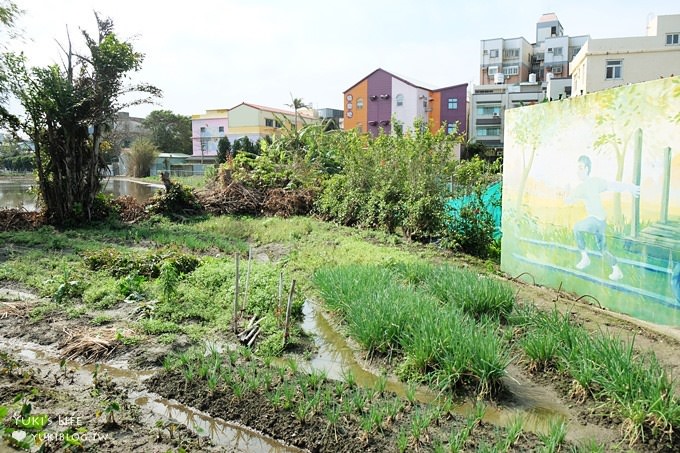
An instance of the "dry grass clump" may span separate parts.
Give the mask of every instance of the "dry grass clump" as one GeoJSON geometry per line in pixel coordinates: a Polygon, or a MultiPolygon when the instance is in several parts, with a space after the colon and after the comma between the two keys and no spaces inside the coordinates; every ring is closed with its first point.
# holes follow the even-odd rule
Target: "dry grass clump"
{"type": "Polygon", "coordinates": [[[15,303],[7,302],[0,302],[0,320],[8,317],[16,317],[23,318],[27,317],[30,310],[34,305],[23,301],[15,303]]]}
{"type": "Polygon", "coordinates": [[[119,339],[125,336],[119,329],[111,328],[81,329],[77,333],[64,328],[65,337],[59,347],[62,351],[61,355],[63,359],[70,360],[80,359],[85,363],[93,363],[107,359],[122,343],[119,339]]]}

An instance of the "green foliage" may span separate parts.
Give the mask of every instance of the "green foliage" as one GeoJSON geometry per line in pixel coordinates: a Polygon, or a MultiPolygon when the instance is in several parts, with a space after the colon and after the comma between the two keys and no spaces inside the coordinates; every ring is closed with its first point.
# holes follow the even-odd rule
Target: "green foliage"
{"type": "Polygon", "coordinates": [[[12,172],[31,172],[34,168],[34,159],[31,151],[21,144],[21,143],[6,137],[0,145],[0,168],[4,168],[12,172]]]}
{"type": "Polygon", "coordinates": [[[284,332],[281,330],[279,330],[262,341],[258,343],[257,349],[257,353],[263,357],[279,357],[283,354],[284,350],[284,332]]]}
{"type": "Polygon", "coordinates": [[[180,281],[180,275],[173,262],[164,262],[161,267],[158,282],[160,289],[163,302],[172,302],[177,294],[177,288],[180,281]]]}
{"type": "Polygon", "coordinates": [[[130,280],[138,279],[138,276],[150,278],[157,278],[160,274],[161,266],[166,262],[172,263],[180,274],[190,273],[199,266],[199,261],[196,257],[169,249],[163,249],[155,252],[139,253],[125,253],[113,248],[103,248],[96,250],[86,251],[82,253],[85,265],[92,271],[106,270],[111,276],[124,278],[127,283],[137,285],[129,291],[121,287],[121,294],[128,295],[133,291],[137,290],[142,281],[135,282],[130,280]]]}
{"type": "MultiPolygon", "coordinates": [[[[260,154],[242,152],[235,153],[233,178],[251,187],[265,190],[271,188],[286,188],[293,189],[304,188],[317,190],[326,172],[334,167],[333,153],[336,148],[332,145],[336,139],[338,134],[326,133],[320,125],[314,124],[304,125],[300,130],[288,130],[269,140],[259,141],[260,154]]],[[[237,150],[235,141],[233,150],[237,150]]]]}
{"type": "Polygon", "coordinates": [[[124,154],[124,157],[130,176],[137,177],[144,177],[149,176],[151,167],[160,152],[156,145],[151,140],[144,138],[138,138],[124,154]]]}
{"type": "Polygon", "coordinates": [[[169,188],[164,192],[159,193],[151,198],[147,206],[147,210],[153,214],[159,214],[171,217],[182,218],[188,215],[194,215],[203,212],[203,208],[196,195],[193,189],[176,182],[171,182],[169,188]]]}
{"type": "Polygon", "coordinates": [[[494,217],[494,210],[500,209],[501,200],[490,198],[487,192],[489,185],[500,179],[500,161],[489,163],[476,156],[469,160],[459,162],[453,169],[453,181],[452,194],[456,204],[451,210],[447,220],[447,227],[443,235],[442,244],[449,248],[482,258],[500,259],[500,241],[496,238],[497,228],[494,217]]]}
{"type": "Polygon", "coordinates": [[[158,335],[170,333],[177,333],[182,331],[181,327],[174,322],[170,321],[165,321],[157,319],[148,319],[139,321],[139,325],[141,329],[145,334],[154,335],[158,335]]]}
{"type": "MultiPolygon", "coordinates": [[[[107,170],[102,153],[103,136],[109,130],[117,112],[129,104],[119,102],[125,94],[137,92],[156,97],[161,91],[149,85],[127,85],[128,74],[140,69],[143,55],[134,51],[130,43],[119,41],[113,31],[113,21],[96,16],[98,29],[95,39],[86,32],[82,32],[89,54],[72,49],[71,43],[64,45],[63,66],[54,64],[44,68],[27,68],[27,56],[9,53],[4,54],[2,84],[17,100],[23,111],[17,115],[0,108],[0,120],[2,124],[27,135],[34,144],[34,155],[41,199],[45,207],[47,218],[55,224],[64,224],[92,220],[95,197],[102,189],[101,184],[107,170]]],[[[148,102],[147,98],[131,102],[135,104],[148,102]]],[[[11,23],[12,16],[5,16],[11,23]]]]}
{"type": "Polygon", "coordinates": [[[324,190],[316,205],[316,211],[322,218],[347,225],[381,229],[391,233],[400,230],[404,236],[411,239],[422,240],[439,236],[444,228],[445,185],[442,180],[452,162],[454,146],[460,141],[459,137],[446,134],[443,128],[432,134],[423,122],[415,121],[412,130],[396,135],[380,135],[374,139],[359,137],[346,132],[342,152],[337,155],[342,174],[334,176],[324,186],[324,190]]]}
{"type": "Polygon", "coordinates": [[[403,363],[398,367],[398,374],[405,379],[430,382],[443,388],[452,388],[471,380],[475,382],[481,395],[498,387],[510,360],[508,344],[499,333],[498,315],[488,317],[488,313],[496,313],[498,308],[489,309],[483,302],[479,304],[480,321],[466,314],[464,310],[473,313],[474,303],[464,300],[494,298],[496,290],[482,285],[478,293],[470,279],[459,281],[467,272],[472,278],[477,277],[473,272],[446,268],[405,266],[410,275],[406,278],[398,272],[400,265],[393,265],[388,267],[349,265],[320,269],[314,274],[313,281],[328,308],[337,312],[343,320],[349,334],[370,353],[392,354],[396,350],[404,355],[403,363]],[[444,292],[441,284],[431,284],[447,277],[451,280],[444,292]],[[448,295],[453,300],[442,300],[442,294],[448,295]],[[464,297],[460,307],[457,298],[464,297]]]}
{"type": "Polygon", "coordinates": [[[218,146],[217,159],[218,164],[222,164],[227,162],[230,157],[233,157],[232,152],[232,147],[229,137],[225,136],[220,138],[218,142],[218,146]]]}
{"type": "Polygon", "coordinates": [[[113,307],[115,305],[122,299],[119,294],[119,284],[115,278],[106,276],[107,277],[97,280],[96,284],[91,284],[84,290],[82,298],[84,303],[98,309],[104,309],[113,307]]]}
{"type": "Polygon", "coordinates": [[[175,114],[168,110],[154,110],[143,120],[143,126],[151,132],[150,140],[157,149],[165,153],[177,153],[192,154],[192,143],[191,118],[183,115],[175,114]]]}

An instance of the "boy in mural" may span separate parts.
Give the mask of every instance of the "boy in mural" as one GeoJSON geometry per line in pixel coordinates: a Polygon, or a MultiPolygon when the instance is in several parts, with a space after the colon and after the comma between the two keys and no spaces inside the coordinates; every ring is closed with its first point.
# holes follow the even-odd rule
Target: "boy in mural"
{"type": "Polygon", "coordinates": [[[576,268],[580,270],[584,269],[590,265],[590,259],[586,250],[585,233],[594,234],[597,246],[603,257],[613,269],[608,279],[619,280],[624,277],[617,260],[607,249],[605,241],[606,221],[606,213],[601,201],[600,194],[605,191],[630,192],[634,197],[638,197],[640,189],[638,185],[614,181],[608,181],[590,175],[592,164],[591,159],[586,155],[581,155],[578,159],[577,173],[580,182],[573,190],[566,199],[567,204],[572,204],[582,199],[588,216],[574,225],[574,235],[581,254],[581,260],[576,264],[576,268]]]}

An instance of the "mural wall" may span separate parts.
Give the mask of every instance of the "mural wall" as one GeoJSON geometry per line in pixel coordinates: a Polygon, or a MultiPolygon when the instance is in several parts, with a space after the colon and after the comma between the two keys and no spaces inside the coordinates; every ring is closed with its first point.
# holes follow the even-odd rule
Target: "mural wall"
{"type": "Polygon", "coordinates": [[[523,274],[523,280],[566,290],[609,309],[660,324],[680,326],[680,76],[626,86],[555,102],[545,103],[506,111],[503,186],[503,231],[501,266],[506,273],[514,277],[523,274]]]}

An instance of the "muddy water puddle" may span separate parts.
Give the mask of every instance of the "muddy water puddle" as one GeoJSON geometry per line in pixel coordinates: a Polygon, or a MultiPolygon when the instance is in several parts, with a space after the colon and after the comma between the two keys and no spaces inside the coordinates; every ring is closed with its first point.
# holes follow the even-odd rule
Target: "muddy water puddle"
{"type": "MultiPolygon", "coordinates": [[[[146,417],[145,422],[152,427],[159,420],[168,419],[185,426],[201,437],[209,437],[213,444],[229,448],[233,451],[272,451],[277,452],[300,451],[250,429],[231,422],[227,422],[192,408],[147,392],[141,383],[155,372],[131,370],[126,361],[117,359],[106,364],[100,364],[98,370],[123,383],[128,390],[128,400],[141,408],[146,417]]],[[[511,365],[504,383],[512,396],[500,406],[488,405],[483,420],[498,426],[508,426],[518,417],[523,418],[523,429],[541,434],[549,432],[552,424],[558,421],[569,421],[568,433],[570,438],[589,437],[598,433],[572,422],[573,416],[554,391],[527,381],[522,371],[511,365]]],[[[308,360],[300,360],[300,368],[308,371],[321,370],[331,379],[344,380],[349,372],[353,375],[358,385],[374,389],[382,377],[379,372],[365,368],[356,358],[356,353],[347,340],[315,306],[313,302],[307,300],[303,307],[304,318],[302,328],[314,338],[318,351],[308,360]]],[[[60,367],[59,351],[50,346],[42,346],[0,336],[0,350],[11,352],[38,369],[44,374],[49,367],[58,371],[60,367]]],[[[83,389],[91,387],[94,365],[83,365],[76,362],[67,362],[66,367],[73,372],[75,383],[83,389]]],[[[20,301],[33,299],[33,295],[5,289],[0,295],[0,301],[20,301]]],[[[388,379],[385,386],[386,390],[404,397],[409,393],[408,386],[395,379],[388,379]]],[[[422,387],[416,390],[415,397],[419,402],[430,402],[438,396],[426,388],[422,387]]],[[[474,401],[461,401],[455,411],[464,416],[474,412],[474,401]]],[[[217,349],[232,349],[227,344],[217,349]]]]}
{"type": "Polygon", "coordinates": [[[93,375],[96,369],[99,376],[106,375],[115,382],[128,388],[127,397],[129,402],[138,406],[142,413],[142,421],[150,427],[156,426],[159,421],[163,423],[167,421],[183,425],[200,437],[209,438],[212,444],[219,447],[224,447],[233,452],[268,452],[273,453],[300,452],[304,450],[288,446],[271,438],[241,425],[225,421],[175,401],[166,399],[143,389],[141,383],[153,375],[155,370],[131,370],[125,361],[113,362],[106,364],[83,364],[73,361],[62,361],[54,348],[14,339],[8,339],[0,336],[0,350],[13,354],[36,369],[43,376],[55,375],[61,371],[64,377],[61,383],[65,390],[85,392],[92,387],[93,375]]]}
{"type": "MultiPolygon", "coordinates": [[[[549,432],[552,422],[569,420],[570,414],[554,392],[535,385],[522,379],[519,370],[512,366],[508,368],[508,375],[503,382],[511,393],[511,397],[504,407],[488,406],[483,420],[492,424],[505,427],[520,416],[524,421],[523,428],[528,431],[544,434],[549,432]]],[[[301,328],[314,337],[318,352],[306,365],[307,370],[323,370],[329,378],[343,380],[347,373],[351,372],[360,386],[374,388],[381,376],[366,369],[356,360],[355,352],[344,337],[331,324],[321,312],[316,310],[314,303],[308,300],[303,305],[304,320],[301,328]]],[[[408,390],[405,384],[394,379],[389,379],[385,388],[401,396],[405,396],[408,390]]],[[[416,391],[416,399],[422,402],[430,402],[438,396],[428,389],[421,388],[416,391]]],[[[462,401],[456,408],[457,413],[466,416],[474,412],[474,401],[462,401]]],[[[575,426],[575,430],[580,428],[575,426]]]]}

